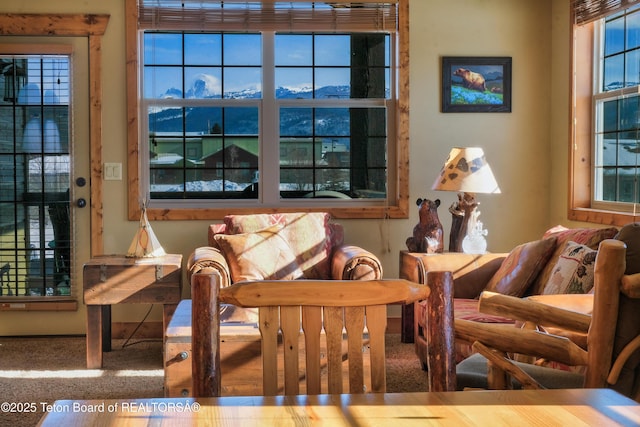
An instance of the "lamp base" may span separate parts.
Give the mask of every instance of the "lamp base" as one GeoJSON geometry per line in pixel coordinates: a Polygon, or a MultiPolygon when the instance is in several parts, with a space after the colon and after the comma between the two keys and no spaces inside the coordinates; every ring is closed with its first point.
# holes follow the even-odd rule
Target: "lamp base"
{"type": "Polygon", "coordinates": [[[462,242],[462,249],[464,253],[469,254],[482,254],[486,253],[487,245],[486,239],[484,238],[483,234],[474,231],[466,236],[464,238],[462,242]]]}
{"type": "Polygon", "coordinates": [[[476,201],[474,193],[463,193],[458,193],[458,201],[453,204],[449,209],[452,215],[452,226],[450,236],[449,252],[463,252],[462,244],[464,239],[467,235],[469,230],[474,228],[479,212],[476,212],[479,203],[476,201]]]}

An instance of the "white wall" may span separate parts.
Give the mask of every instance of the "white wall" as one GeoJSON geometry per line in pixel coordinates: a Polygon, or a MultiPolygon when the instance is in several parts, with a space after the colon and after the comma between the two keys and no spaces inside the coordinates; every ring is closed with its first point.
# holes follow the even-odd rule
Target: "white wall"
{"type": "MultiPolygon", "coordinates": [[[[447,209],[456,199],[456,194],[432,191],[430,187],[452,146],[482,146],[501,188],[502,194],[479,195],[481,219],[489,231],[487,238],[490,252],[507,251],[519,243],[535,239],[549,226],[566,222],[569,55],[568,0],[411,0],[410,5],[410,80],[411,94],[410,201],[412,208],[417,197],[441,198],[440,217],[448,237],[451,219],[447,209]],[[512,113],[440,113],[440,61],[442,56],[511,56],[513,63],[512,113]]],[[[124,0],[85,1],[71,0],[27,0],[1,3],[0,12],[77,13],[109,13],[111,19],[103,40],[104,136],[104,161],[127,164],[124,29],[124,0]]],[[[405,220],[342,220],[348,242],[368,248],[381,257],[386,277],[398,277],[398,251],[405,249],[405,242],[417,220],[417,209],[412,209],[410,218],[405,220]]],[[[123,253],[128,248],[138,223],[127,219],[127,187],[124,181],[105,181],[104,230],[105,253],[123,253]]],[[[84,321],[65,322],[65,313],[1,313],[6,319],[0,326],[0,335],[32,333],[84,333],[84,321]]],[[[205,244],[208,221],[167,222],[156,221],[151,224],[167,252],[184,254],[185,259],[195,247],[205,244]]],[[[114,322],[139,321],[148,307],[128,306],[113,307],[114,322]]],[[[150,320],[160,320],[160,310],[156,308],[150,320]]]]}

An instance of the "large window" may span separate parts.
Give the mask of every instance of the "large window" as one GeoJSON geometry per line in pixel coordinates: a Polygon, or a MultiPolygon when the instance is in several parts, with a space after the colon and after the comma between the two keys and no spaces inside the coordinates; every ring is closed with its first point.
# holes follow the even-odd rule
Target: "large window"
{"type": "Polygon", "coordinates": [[[164,218],[216,218],[233,211],[313,208],[332,209],[336,216],[390,217],[406,216],[406,149],[407,137],[406,86],[399,83],[408,70],[400,68],[401,51],[409,47],[399,41],[400,16],[396,0],[372,3],[331,2],[159,1],[138,0],[137,52],[139,85],[135,101],[139,110],[136,132],[128,134],[138,148],[137,175],[129,177],[134,194],[129,199],[135,206],[141,198],[148,198],[150,217],[157,208],[164,218]]]}
{"type": "Polygon", "coordinates": [[[625,224],[634,218],[640,205],[640,71],[640,6],[633,1],[623,0],[604,2],[591,2],[584,0],[575,0],[573,9],[575,22],[574,31],[574,119],[572,161],[572,191],[570,218],[602,223],[625,224]]]}
{"type": "Polygon", "coordinates": [[[640,6],[636,6],[606,18],[600,24],[601,46],[599,59],[596,64],[598,68],[598,84],[594,98],[595,114],[595,146],[594,203],[603,202],[616,202],[620,205],[617,209],[624,209],[624,205],[640,202],[639,168],[640,164],[640,97],[638,93],[640,86],[640,6]]]}

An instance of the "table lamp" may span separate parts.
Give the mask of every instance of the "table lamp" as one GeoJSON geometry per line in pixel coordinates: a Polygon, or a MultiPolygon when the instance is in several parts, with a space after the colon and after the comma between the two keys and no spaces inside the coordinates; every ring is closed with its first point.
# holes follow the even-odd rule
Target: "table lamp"
{"type": "Polygon", "coordinates": [[[477,209],[478,203],[475,197],[475,193],[500,193],[500,190],[482,149],[478,147],[461,148],[457,147],[452,149],[446,161],[432,187],[433,190],[459,192],[458,201],[453,203],[449,209],[453,218],[450,236],[449,252],[484,253],[486,250],[486,241],[484,237],[488,232],[482,229],[482,223],[477,219],[480,213],[477,209]]]}

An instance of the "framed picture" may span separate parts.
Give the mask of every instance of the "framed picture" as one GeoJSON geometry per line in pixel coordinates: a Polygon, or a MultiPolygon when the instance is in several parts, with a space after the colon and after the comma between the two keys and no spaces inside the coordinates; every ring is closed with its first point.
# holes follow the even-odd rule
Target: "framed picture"
{"type": "Polygon", "coordinates": [[[511,68],[512,62],[511,57],[442,57],[442,112],[511,112],[511,68]]]}

